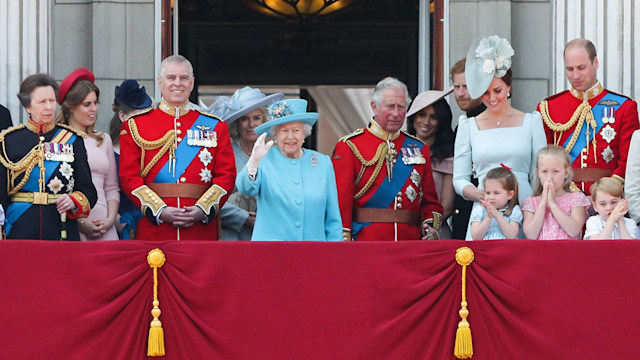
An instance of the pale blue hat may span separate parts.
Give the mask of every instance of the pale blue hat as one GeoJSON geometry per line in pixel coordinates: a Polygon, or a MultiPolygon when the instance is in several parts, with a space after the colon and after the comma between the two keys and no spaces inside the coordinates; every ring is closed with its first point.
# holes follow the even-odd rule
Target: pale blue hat
{"type": "Polygon", "coordinates": [[[514,50],[506,39],[498,37],[496,34],[488,37],[482,37],[475,40],[472,44],[466,57],[465,70],[465,78],[470,97],[474,99],[480,98],[486,91],[489,87],[494,77],[503,77],[511,67],[512,62],[511,58],[514,54],[514,50]]]}
{"type": "Polygon", "coordinates": [[[314,112],[307,112],[307,101],[302,99],[289,99],[276,102],[270,105],[268,109],[268,113],[267,122],[264,123],[255,128],[254,132],[260,135],[267,132],[272,127],[293,122],[301,121],[310,125],[313,126],[318,119],[319,114],[314,112]]]}
{"type": "Polygon", "coordinates": [[[229,124],[241,117],[259,108],[267,106],[276,101],[284,99],[283,93],[277,93],[267,96],[259,90],[247,86],[236,90],[231,97],[221,96],[217,97],[213,104],[207,108],[202,106],[204,110],[219,117],[229,124]]]}

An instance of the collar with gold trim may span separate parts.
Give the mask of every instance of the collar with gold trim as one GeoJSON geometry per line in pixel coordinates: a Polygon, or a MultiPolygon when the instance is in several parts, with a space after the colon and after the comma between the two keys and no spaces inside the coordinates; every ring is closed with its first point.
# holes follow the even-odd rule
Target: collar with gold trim
{"type": "Polygon", "coordinates": [[[572,95],[580,100],[587,101],[598,96],[599,95],[605,90],[599,82],[598,81],[595,85],[586,91],[581,91],[577,90],[572,87],[570,91],[572,95]]]}
{"type": "Polygon", "coordinates": [[[52,121],[52,122],[45,124],[40,124],[35,122],[30,118],[29,118],[26,125],[27,129],[37,134],[44,134],[52,130],[56,125],[56,123],[52,121]]]}
{"type": "Polygon", "coordinates": [[[162,111],[167,114],[176,117],[174,118],[178,118],[185,115],[189,112],[190,108],[190,103],[188,102],[178,107],[174,106],[170,104],[163,98],[161,102],[158,107],[162,111]]]}
{"type": "Polygon", "coordinates": [[[385,130],[378,124],[372,119],[368,127],[368,130],[375,136],[383,140],[389,140],[393,141],[393,140],[397,139],[400,134],[400,130],[392,134],[385,130]]]}

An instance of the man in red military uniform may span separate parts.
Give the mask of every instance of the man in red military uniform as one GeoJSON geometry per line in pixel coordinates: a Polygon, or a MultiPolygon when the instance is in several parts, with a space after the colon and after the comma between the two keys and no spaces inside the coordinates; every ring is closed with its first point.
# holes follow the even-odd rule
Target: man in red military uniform
{"type": "Polygon", "coordinates": [[[578,38],[565,45],[564,56],[566,75],[573,88],[543,100],[538,107],[543,119],[548,143],[563,146],[570,154],[574,174],[573,179],[578,188],[588,195],[591,184],[602,177],[610,176],[624,183],[626,165],[631,135],[639,126],[637,103],[625,96],[608,91],[597,81],[596,74],[599,65],[594,44],[589,40],[578,38]]]}
{"type": "Polygon", "coordinates": [[[429,148],[419,140],[400,130],[404,122],[409,98],[406,85],[395,78],[388,77],[378,83],[372,97],[371,105],[374,117],[366,129],[359,129],[342,139],[337,143],[332,156],[336,177],[344,240],[370,241],[375,240],[413,240],[437,238],[441,223],[443,209],[438,200],[432,176],[429,148]]]}
{"type": "Polygon", "coordinates": [[[158,82],[162,96],[162,101],[157,108],[131,118],[124,123],[120,135],[121,148],[120,167],[121,186],[130,199],[141,208],[144,217],[139,221],[136,239],[153,240],[217,240],[219,235],[216,220],[220,208],[233,188],[235,179],[235,163],[227,125],[215,116],[198,111],[188,100],[194,85],[193,67],[187,59],[179,55],[173,55],[163,61],[158,82]]]}

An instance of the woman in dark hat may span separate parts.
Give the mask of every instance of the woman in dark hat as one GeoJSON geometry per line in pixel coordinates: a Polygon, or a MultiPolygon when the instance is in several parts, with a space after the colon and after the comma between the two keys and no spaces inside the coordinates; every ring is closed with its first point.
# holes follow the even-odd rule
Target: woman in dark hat
{"type": "Polygon", "coordinates": [[[273,103],[269,108],[268,121],[257,127],[254,131],[259,135],[247,164],[236,178],[236,185],[239,191],[246,195],[257,196],[258,213],[251,241],[279,240],[286,241],[305,240],[328,241],[342,241],[342,223],[339,209],[335,175],[331,159],[327,156],[312,150],[302,148],[305,138],[311,134],[312,126],[318,119],[318,114],[307,112],[307,100],[292,99],[273,103]],[[267,133],[276,139],[265,144],[267,133]]]}
{"type": "Polygon", "coordinates": [[[58,85],[49,75],[41,74],[28,76],[21,84],[18,98],[30,116],[27,124],[18,125],[0,133],[0,186],[0,202],[6,210],[5,232],[8,239],[76,240],[80,239],[76,218],[86,218],[98,198],[92,180],[83,139],[87,135],[68,126],[55,123],[54,118],[57,105],[56,100],[58,85]]]}
{"type": "Polygon", "coordinates": [[[444,208],[443,217],[443,223],[439,235],[439,239],[450,239],[452,235],[447,219],[452,215],[454,205],[455,193],[452,180],[453,174],[454,133],[451,127],[452,113],[448,103],[444,98],[453,91],[453,87],[445,91],[435,90],[429,90],[418,94],[412,103],[407,113],[408,132],[415,136],[429,146],[432,166],[432,173],[438,198],[444,208]]]}
{"type": "Polygon", "coordinates": [[[88,218],[79,221],[80,238],[84,241],[89,240],[118,240],[117,232],[114,226],[118,210],[120,198],[120,191],[118,183],[118,175],[110,135],[95,130],[100,91],[94,83],[94,76],[88,69],[80,68],[68,75],[61,83],[58,101],[63,109],[58,115],[58,121],[86,134],[84,141],[93,182],[98,195],[97,201],[88,218]]]}
{"type": "MultiPolygon", "coordinates": [[[[122,123],[130,117],[152,109],[153,103],[152,99],[146,92],[145,87],[139,84],[136,80],[130,79],[126,79],[120,85],[115,87],[115,97],[112,106],[114,114],[110,122],[109,131],[112,141],[115,154],[116,167],[119,167],[120,146],[119,139],[122,123]]],[[[120,205],[116,222],[116,226],[120,239],[135,239],[136,225],[142,214],[139,209],[130,201],[124,192],[120,189],[120,205]]]]}

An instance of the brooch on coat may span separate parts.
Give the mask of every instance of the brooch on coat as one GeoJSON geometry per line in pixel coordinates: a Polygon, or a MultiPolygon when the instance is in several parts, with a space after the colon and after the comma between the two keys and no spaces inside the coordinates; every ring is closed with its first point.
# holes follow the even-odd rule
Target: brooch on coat
{"type": "Polygon", "coordinates": [[[317,155],[315,154],[313,154],[310,159],[310,163],[312,166],[317,167],[319,164],[319,159],[317,155]]]}

